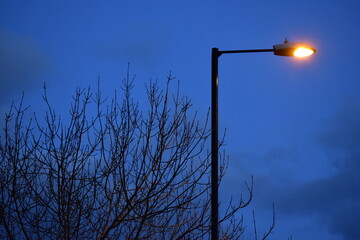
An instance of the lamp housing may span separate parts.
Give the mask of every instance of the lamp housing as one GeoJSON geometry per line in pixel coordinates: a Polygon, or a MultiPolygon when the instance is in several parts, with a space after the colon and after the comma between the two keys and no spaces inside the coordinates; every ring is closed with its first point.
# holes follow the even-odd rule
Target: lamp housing
{"type": "Polygon", "coordinates": [[[273,45],[274,56],[275,55],[281,56],[298,57],[305,57],[314,54],[317,50],[310,45],[305,43],[293,42],[289,42],[286,40],[281,44],[273,45]]]}

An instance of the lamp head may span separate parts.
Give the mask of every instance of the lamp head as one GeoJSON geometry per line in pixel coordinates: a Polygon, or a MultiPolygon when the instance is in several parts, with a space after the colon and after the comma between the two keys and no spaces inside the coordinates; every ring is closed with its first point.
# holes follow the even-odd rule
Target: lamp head
{"type": "Polygon", "coordinates": [[[303,43],[293,42],[288,42],[286,38],[283,44],[278,44],[273,46],[275,56],[276,55],[281,56],[300,57],[304,57],[309,56],[315,53],[316,49],[311,46],[311,45],[303,43]]]}

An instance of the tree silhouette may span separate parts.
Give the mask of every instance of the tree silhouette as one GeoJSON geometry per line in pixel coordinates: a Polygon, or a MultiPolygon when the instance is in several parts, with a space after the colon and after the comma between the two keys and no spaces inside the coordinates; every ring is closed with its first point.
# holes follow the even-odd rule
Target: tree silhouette
{"type": "MultiPolygon", "coordinates": [[[[132,97],[133,80],[127,75],[122,84],[121,90],[123,97],[120,102],[116,92],[112,99],[103,98],[99,87],[93,92],[89,89],[77,89],[73,97],[68,118],[62,118],[51,105],[45,87],[43,97],[47,110],[42,119],[36,115],[26,122],[25,119],[28,109],[23,100],[17,105],[13,104],[5,118],[5,125],[1,133],[0,152],[0,239],[204,239],[209,238],[210,228],[210,154],[207,150],[209,134],[208,117],[200,122],[196,113],[191,111],[191,101],[180,94],[178,89],[173,93],[169,90],[173,80],[170,74],[164,91],[160,89],[157,83],[151,82],[146,88],[148,107],[141,111],[139,105],[132,97]]],[[[240,209],[248,205],[252,197],[252,184],[246,185],[248,190],[247,198],[236,203],[230,202],[220,220],[222,228],[220,234],[223,239],[238,239],[243,233],[242,219],[237,219],[234,214],[240,209]]],[[[222,154],[220,166],[220,180],[225,173],[226,162],[222,154]]]]}

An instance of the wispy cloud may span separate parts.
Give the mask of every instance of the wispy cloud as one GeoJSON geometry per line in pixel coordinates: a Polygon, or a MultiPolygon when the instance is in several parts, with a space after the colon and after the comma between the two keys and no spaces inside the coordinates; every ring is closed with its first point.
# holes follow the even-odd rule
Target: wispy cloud
{"type": "Polygon", "coordinates": [[[160,55],[169,50],[171,43],[171,31],[157,24],[151,22],[147,23],[135,22],[123,27],[119,32],[114,34],[114,38],[105,40],[98,45],[96,55],[102,58],[107,58],[117,62],[135,62],[145,68],[149,68],[154,67],[154,64],[158,59],[160,55]]]}
{"type": "Polygon", "coordinates": [[[39,87],[44,79],[41,78],[50,66],[49,58],[41,51],[39,49],[38,45],[30,38],[11,34],[5,31],[0,31],[0,81],[1,85],[0,92],[0,103],[14,97],[14,95],[30,89],[35,86],[39,87]]]}
{"type": "Polygon", "coordinates": [[[294,188],[284,190],[278,197],[279,205],[283,207],[289,214],[302,215],[311,215],[319,217],[326,226],[330,232],[341,236],[346,240],[360,239],[359,225],[358,220],[360,217],[360,177],[359,173],[360,165],[360,105],[350,103],[345,106],[326,124],[316,137],[319,146],[324,152],[328,159],[335,167],[335,173],[328,177],[300,184],[297,184],[294,188]]]}

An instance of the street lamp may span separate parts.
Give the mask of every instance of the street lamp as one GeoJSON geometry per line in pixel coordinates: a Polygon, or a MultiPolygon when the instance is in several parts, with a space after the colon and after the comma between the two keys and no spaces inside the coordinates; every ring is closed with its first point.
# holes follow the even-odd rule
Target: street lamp
{"type": "Polygon", "coordinates": [[[285,43],[274,45],[272,49],[263,49],[241,50],[237,50],[219,51],[218,48],[212,48],[212,63],[211,67],[212,71],[211,88],[211,135],[211,147],[212,151],[211,158],[211,240],[218,240],[218,189],[219,185],[218,172],[218,147],[219,149],[218,140],[218,59],[222,54],[237,53],[244,53],[267,52],[272,52],[276,55],[280,56],[297,57],[304,57],[309,56],[315,53],[316,49],[309,45],[304,43],[288,42],[286,38],[284,42],[285,43]]]}

